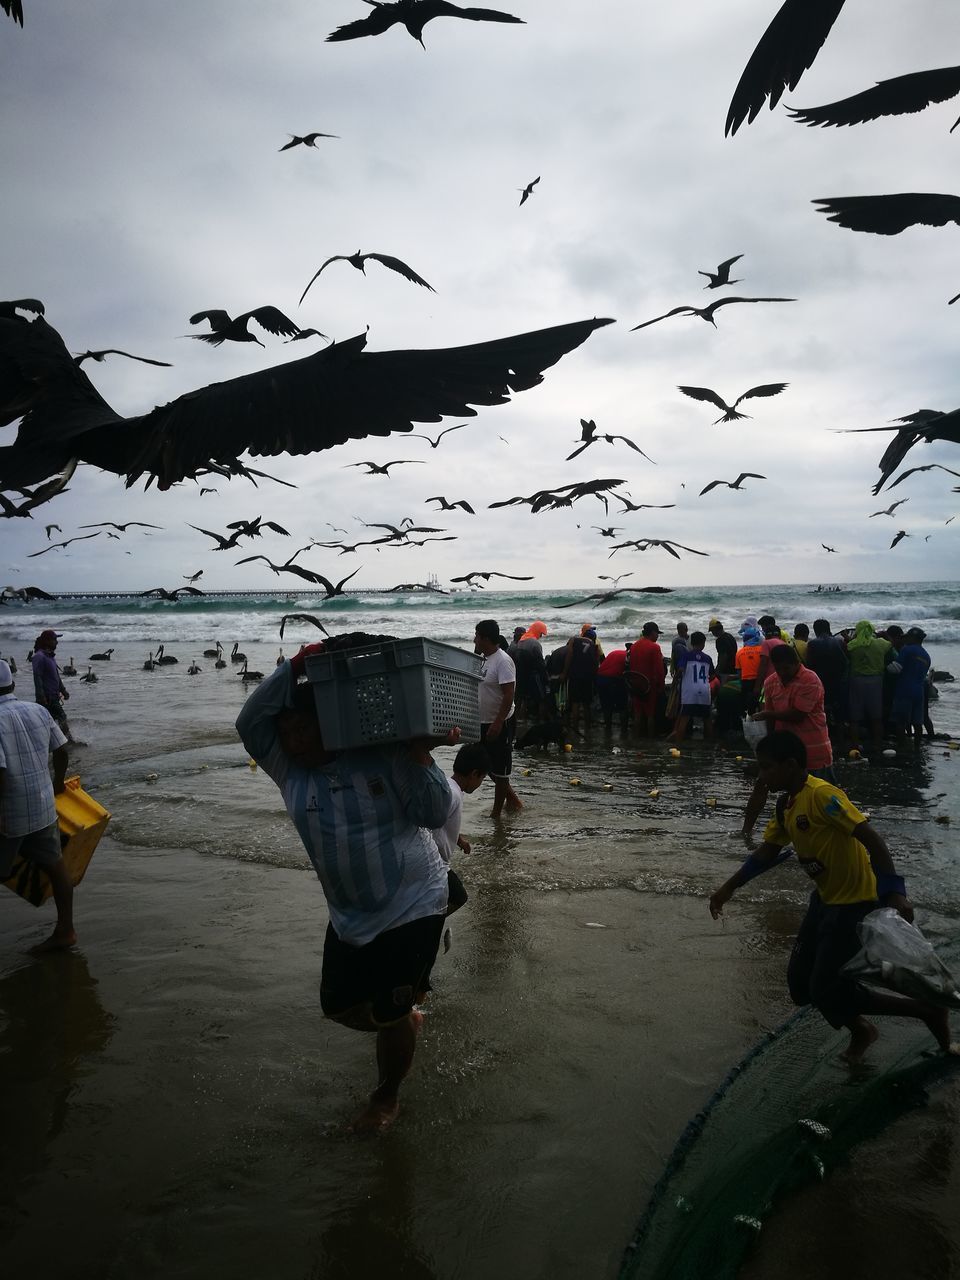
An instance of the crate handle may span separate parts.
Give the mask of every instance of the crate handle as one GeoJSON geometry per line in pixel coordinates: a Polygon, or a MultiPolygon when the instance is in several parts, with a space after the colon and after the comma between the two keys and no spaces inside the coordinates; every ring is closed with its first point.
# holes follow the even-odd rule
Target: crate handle
{"type": "Polygon", "coordinates": [[[393,647],[385,648],[348,656],[344,660],[344,665],[349,676],[369,674],[365,669],[373,659],[382,661],[387,671],[396,671],[398,668],[396,651],[393,647]]]}

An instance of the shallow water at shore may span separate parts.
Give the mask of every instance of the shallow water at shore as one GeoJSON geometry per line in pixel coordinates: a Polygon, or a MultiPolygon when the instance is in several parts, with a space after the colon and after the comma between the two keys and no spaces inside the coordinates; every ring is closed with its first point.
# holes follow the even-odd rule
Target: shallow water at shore
{"type": "MultiPolygon", "coordinates": [[[[324,901],[271,781],[250,765],[231,728],[246,693],[232,669],[188,678],[184,664],[147,674],[134,656],[118,653],[93,687],[72,681],[71,718],[85,745],[74,753],[84,783],[115,815],[78,895],[79,952],[39,962],[23,955],[48,921],[8,893],[0,899],[0,1076],[4,1145],[0,1232],[12,1275],[28,1273],[41,1249],[50,1266],[76,1277],[274,1275],[284,1279],[385,1274],[428,1278],[611,1276],[678,1133],[735,1059],[790,1011],[782,971],[806,895],[806,881],[790,866],[738,894],[723,929],[708,918],[704,897],[744,856],[735,832],[750,784],[743,747],[690,743],[676,760],[661,746],[592,733],[570,753],[518,756],[515,777],[526,810],[494,827],[485,792],[467,798],[464,827],[475,851],[459,865],[472,898],[453,921],[454,949],[438,962],[423,1038],[397,1127],[379,1141],[346,1140],[342,1128],[373,1079],[371,1041],[323,1022],[317,1001],[324,901]]],[[[840,765],[841,783],[888,837],[933,938],[954,937],[960,904],[952,830],[960,820],[959,753],[933,744],[916,758],[840,765]]],[[[955,1180],[949,1086],[929,1112],[905,1118],[869,1147],[872,1195],[918,1241],[932,1214],[936,1250],[909,1274],[944,1276],[960,1264],[960,1232],[942,1199],[902,1190],[897,1153],[932,1142],[955,1180]]],[[[855,1177],[833,1175],[818,1200],[838,1196],[842,1207],[819,1232],[825,1276],[860,1202],[855,1177]]],[[[960,735],[960,686],[945,685],[933,715],[938,728],[960,735]]],[[[788,1203],[764,1234],[791,1247],[806,1220],[788,1203]]],[[[782,1252],[759,1249],[750,1276],[783,1275],[782,1252]]],[[[274,646],[247,645],[252,665],[268,670],[274,646]]],[[[934,663],[958,670],[960,653],[940,645],[934,663]]]]}

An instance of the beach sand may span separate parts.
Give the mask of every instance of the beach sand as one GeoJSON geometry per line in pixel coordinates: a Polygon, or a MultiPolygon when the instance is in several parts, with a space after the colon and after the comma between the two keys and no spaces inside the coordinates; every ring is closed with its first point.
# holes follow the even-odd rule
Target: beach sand
{"type": "MultiPolygon", "coordinates": [[[[75,754],[87,787],[117,815],[77,894],[78,950],[38,960],[25,954],[51,921],[8,893],[0,896],[1,1247],[6,1275],[51,1274],[94,1280],[268,1275],[283,1280],[378,1276],[471,1280],[489,1277],[611,1277],[677,1136],[736,1059],[791,1012],[783,972],[807,888],[795,866],[773,874],[729,904],[725,928],[709,919],[705,897],[744,857],[734,833],[749,786],[739,748],[686,747],[678,761],[659,746],[593,738],[570,753],[517,760],[517,785],[528,808],[496,829],[485,792],[467,798],[464,828],[475,850],[457,865],[472,897],[453,920],[453,949],[437,963],[420,1046],[396,1127],[379,1139],[348,1138],[343,1128],[374,1081],[372,1040],[323,1021],[318,995],[325,901],[268,778],[250,769],[220,710],[205,737],[188,702],[142,739],[122,727],[148,722],[133,681],[122,707],[78,690],[73,706],[80,734],[95,741],[75,754]]],[[[956,1091],[948,1084],[936,1095],[936,1113],[910,1116],[858,1152],[873,1181],[840,1172],[773,1215],[748,1274],[851,1276],[843,1244],[870,1185],[870,1209],[895,1217],[899,1237],[924,1243],[921,1269],[873,1269],[870,1276],[949,1275],[960,1259],[960,1234],[946,1189],[956,1185],[956,1091]],[[904,1193],[897,1153],[915,1164],[925,1149],[940,1169],[940,1200],[904,1193]],[[783,1249],[798,1250],[804,1244],[803,1268],[784,1273],[783,1249]]],[[[842,780],[890,839],[935,938],[954,932],[958,898],[952,835],[936,816],[959,818],[956,754],[934,746],[917,762],[845,766],[842,780]]]]}

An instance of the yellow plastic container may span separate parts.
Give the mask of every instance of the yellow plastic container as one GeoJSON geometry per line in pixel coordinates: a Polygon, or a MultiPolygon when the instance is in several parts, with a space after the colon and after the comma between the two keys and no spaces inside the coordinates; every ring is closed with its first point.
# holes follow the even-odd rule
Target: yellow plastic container
{"type": "MultiPolygon", "coordinates": [[[[109,812],[81,788],[79,776],[66,779],[64,792],[55,796],[55,800],[64,862],[74,885],[80,883],[98,843],[111,817],[109,812]]],[[[51,896],[52,890],[48,876],[30,862],[18,856],[8,879],[3,882],[11,890],[38,907],[51,896]]]]}

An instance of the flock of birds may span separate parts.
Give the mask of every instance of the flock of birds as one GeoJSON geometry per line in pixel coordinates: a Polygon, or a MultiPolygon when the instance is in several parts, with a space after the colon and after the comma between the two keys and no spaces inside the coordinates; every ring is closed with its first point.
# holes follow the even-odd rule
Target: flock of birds
{"type": "MultiPolygon", "coordinates": [[[[476,414],[475,405],[493,406],[542,381],[544,371],[611,320],[595,319],[448,350],[367,353],[365,334],[335,343],[304,359],[207,386],[141,416],[123,417],[110,408],[86,377],[81,365],[115,355],[163,367],[167,363],[114,348],[70,354],[36,298],[0,302],[0,425],[20,421],[15,443],[0,450],[0,517],[30,518],[34,510],[64,492],[80,461],[162,489],[210,475],[272,478],[239,462],[242,454],[312,453],[355,439],[403,431],[437,449],[444,436],[468,424],[446,427],[436,438],[411,431],[414,424],[476,414]]],[[[769,103],[771,110],[811,66],[843,7],[844,0],[786,0],[759,41],[733,94],[724,131],[731,136],[769,103]]],[[[789,108],[792,119],[810,126],[847,126],[922,109],[960,94],[960,66],[902,75],[822,107],[789,108]]],[[[813,202],[833,221],[852,229],[892,235],[918,223],[960,222],[960,196],[909,193],[893,195],[820,198],[813,202]]],[[[398,24],[423,46],[423,27],[438,16],[479,22],[522,23],[522,19],[498,10],[459,7],[442,0],[366,0],[371,12],[336,28],[326,39],[337,42],[382,35],[398,24]]],[[[312,540],[279,564],[260,553],[236,561],[240,565],[263,561],[274,574],[291,574],[336,596],[360,569],[336,581],[296,561],[315,546],[353,555],[362,547],[407,547],[452,540],[457,536],[407,517],[396,526],[361,523],[386,535],[356,542],[312,540]]],[[[209,325],[209,332],[189,335],[214,347],[230,342],[263,344],[249,324],[289,342],[326,334],[301,327],[276,306],[260,306],[233,317],[222,308],[196,311],[189,323],[209,325]]],[[[490,502],[489,509],[524,504],[535,514],[594,498],[608,511],[611,498],[622,503],[621,513],[676,505],[635,503],[620,478],[570,483],[490,502]]],[[[874,430],[895,432],[880,461],[879,492],[914,444],[924,440],[960,441],[960,412],[921,410],[874,430]]],[[[361,273],[370,261],[433,293],[433,285],[399,257],[360,251],[326,257],[303,289],[301,303],[325,269],[342,260],[361,273]]],[[[742,402],[783,394],[787,381],[753,386],[729,404],[712,388],[680,384],[681,394],[721,410],[715,425],[743,419],[742,402]]],[[[703,306],[682,304],[633,327],[637,331],[676,316],[695,316],[716,327],[718,312],[731,305],[791,303],[792,297],[724,295],[703,306]]],[[[266,530],[290,537],[280,524],[259,518],[229,524],[224,534],[192,525],[224,552],[266,530]]],[[[565,461],[572,461],[594,445],[623,446],[654,461],[626,434],[600,432],[595,421],[581,418],[581,436],[565,461]]],[[[102,522],[55,543],[50,541],[30,555],[35,558],[94,537],[118,538],[132,525],[158,529],[141,521],[102,522]]],[[[743,283],[730,273],[745,255],[737,254],[699,273],[710,292],[743,283]]],[[[672,556],[709,554],[668,539],[644,537],[621,541],[610,550],[661,548],[672,556]]],[[[761,473],[741,472],[735,479],[713,478],[698,491],[701,498],[721,487],[740,492],[746,480],[766,481],[761,473]]],[[[348,463],[381,478],[400,465],[425,465],[422,458],[348,463]]],[[[470,501],[438,494],[423,500],[446,512],[477,513],[470,501]]],[[[292,134],[280,150],[314,147],[333,133],[292,134]]],[[[193,585],[202,570],[185,586],[144,591],[168,600],[202,592],[193,585]]],[[[471,587],[492,576],[528,578],[487,571],[452,578],[471,587]]],[[[20,0],[0,0],[5,13],[23,26],[20,0]]],[[[520,189],[522,207],[542,179],[539,175],[520,189]]],[[[892,480],[894,485],[926,467],[914,467],[892,480]]],[[[890,547],[912,534],[900,529],[890,547]]],[[[891,515],[904,499],[876,515],[891,515]]]]}
{"type": "MultiPolygon", "coordinates": [[[[243,683],[262,681],[265,673],[249,669],[247,655],[239,650],[239,642],[234,642],[228,661],[224,656],[225,651],[220,641],[216,641],[215,646],[204,650],[202,656],[213,659],[214,670],[223,670],[232,664],[241,666],[237,674],[243,683]]],[[[151,650],[142,665],[142,671],[152,672],[159,668],[179,665],[179,658],[165,651],[165,644],[160,643],[156,650],[151,650]]],[[[112,648],[88,656],[90,664],[110,661],[116,650],[112,648]]],[[[75,660],[71,655],[68,662],[60,667],[61,675],[67,677],[79,676],[75,660]]],[[[290,618],[307,619],[325,631],[319,621],[309,615],[285,615],[281,622],[280,634],[282,639],[284,625],[290,618]]],[[[99,677],[89,664],[85,673],[78,678],[84,683],[98,683],[99,677]]],[[[186,669],[188,675],[193,676],[202,673],[203,669],[194,658],[186,669]]],[[[282,648],[276,660],[278,666],[285,660],[282,648]]]]}

